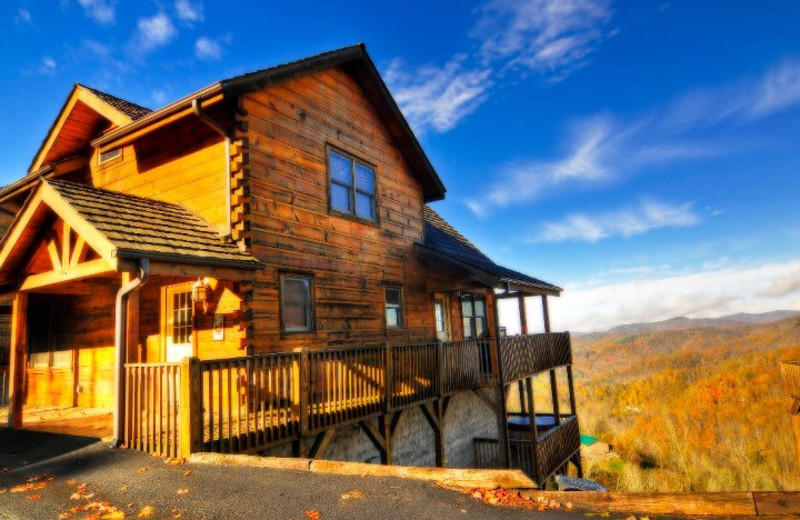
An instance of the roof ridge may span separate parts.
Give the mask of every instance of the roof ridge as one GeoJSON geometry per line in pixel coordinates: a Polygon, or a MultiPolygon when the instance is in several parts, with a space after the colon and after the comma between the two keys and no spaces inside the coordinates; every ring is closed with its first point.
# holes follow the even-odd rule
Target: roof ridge
{"type": "Polygon", "coordinates": [[[116,109],[122,112],[135,120],[153,112],[153,110],[147,107],[95,88],[79,82],[75,84],[88,90],[116,109]]]}

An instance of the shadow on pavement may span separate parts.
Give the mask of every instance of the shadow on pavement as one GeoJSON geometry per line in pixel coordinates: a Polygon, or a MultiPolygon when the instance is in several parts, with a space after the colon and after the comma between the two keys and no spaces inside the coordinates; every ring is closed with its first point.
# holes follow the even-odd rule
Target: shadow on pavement
{"type": "Polygon", "coordinates": [[[46,461],[82,449],[99,441],[95,438],[12,429],[0,429],[0,471],[5,472],[46,461]]]}

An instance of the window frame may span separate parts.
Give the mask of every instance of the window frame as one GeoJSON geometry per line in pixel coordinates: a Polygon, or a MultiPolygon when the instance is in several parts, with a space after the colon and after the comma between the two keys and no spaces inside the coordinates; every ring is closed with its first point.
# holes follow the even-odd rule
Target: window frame
{"type": "Polygon", "coordinates": [[[102,165],[114,161],[122,159],[123,155],[123,148],[121,147],[105,150],[107,151],[98,152],[97,161],[97,165],[102,165]],[[114,155],[104,157],[103,158],[104,154],[112,154],[114,155]]]}
{"type": "Polygon", "coordinates": [[[279,274],[279,296],[280,318],[280,325],[281,335],[307,334],[314,333],[316,329],[315,316],[315,291],[314,276],[308,273],[288,272],[283,272],[279,274]],[[302,280],[308,282],[308,303],[288,302],[292,305],[307,305],[306,314],[306,319],[308,323],[308,327],[301,328],[297,327],[287,328],[285,312],[287,303],[284,299],[286,294],[285,283],[287,279],[302,280]]]}
{"type": "Polygon", "coordinates": [[[169,353],[169,348],[172,346],[182,347],[191,346],[191,356],[198,356],[198,345],[195,339],[195,318],[194,314],[195,310],[194,301],[191,296],[194,282],[182,282],[177,284],[166,285],[161,287],[161,325],[160,329],[161,343],[161,360],[167,361],[169,353]],[[189,298],[190,312],[188,317],[190,330],[187,343],[173,343],[175,323],[170,321],[174,312],[174,295],[189,292],[189,298]]]}
{"type": "Polygon", "coordinates": [[[475,338],[476,339],[490,337],[488,318],[487,313],[486,298],[484,295],[476,293],[464,293],[460,297],[462,321],[462,333],[465,339],[475,338]],[[476,308],[475,303],[477,299],[483,303],[483,315],[479,316],[476,313],[476,308]],[[483,324],[483,335],[476,335],[476,324],[479,317],[483,324]],[[469,301],[471,309],[471,313],[468,317],[464,315],[464,301],[469,301]],[[470,319],[470,328],[472,333],[469,336],[463,322],[467,319],[470,319]]]}
{"type": "Polygon", "coordinates": [[[388,285],[384,287],[384,321],[386,330],[389,331],[406,330],[405,314],[404,295],[403,287],[396,285],[388,285]],[[397,309],[398,313],[398,324],[395,326],[390,326],[387,313],[390,308],[388,296],[388,291],[397,291],[399,304],[391,304],[393,309],[397,309]]]}
{"type": "Polygon", "coordinates": [[[378,192],[378,169],[376,165],[364,160],[353,154],[327,143],[326,148],[326,163],[329,213],[342,217],[373,225],[379,225],[380,221],[379,215],[378,192]],[[332,152],[350,161],[350,184],[346,186],[343,182],[333,178],[331,170],[331,156],[332,152]],[[356,166],[360,165],[373,171],[374,191],[370,193],[358,187],[357,183],[356,166]],[[333,206],[333,183],[348,190],[348,198],[351,212],[341,210],[333,206]],[[357,197],[358,193],[370,196],[373,217],[359,216],[357,208],[357,197]]]}

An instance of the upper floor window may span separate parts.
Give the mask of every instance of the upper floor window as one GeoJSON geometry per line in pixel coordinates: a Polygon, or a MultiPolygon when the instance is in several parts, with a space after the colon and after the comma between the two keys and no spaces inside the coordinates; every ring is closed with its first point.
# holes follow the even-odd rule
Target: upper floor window
{"type": "Polygon", "coordinates": [[[290,275],[281,275],[281,307],[282,329],[283,333],[304,332],[313,332],[313,292],[312,279],[306,276],[290,275]]]}
{"type": "Polygon", "coordinates": [[[98,164],[102,164],[122,156],[122,148],[110,149],[112,150],[103,151],[98,154],[98,164]]]}
{"type": "Polygon", "coordinates": [[[474,294],[466,294],[462,296],[462,312],[464,335],[465,338],[476,338],[488,336],[485,300],[483,296],[474,294]]]}
{"type": "Polygon", "coordinates": [[[328,154],[328,164],[330,183],[330,206],[332,210],[365,219],[372,220],[377,220],[377,206],[375,168],[345,153],[329,149],[328,154]]]}

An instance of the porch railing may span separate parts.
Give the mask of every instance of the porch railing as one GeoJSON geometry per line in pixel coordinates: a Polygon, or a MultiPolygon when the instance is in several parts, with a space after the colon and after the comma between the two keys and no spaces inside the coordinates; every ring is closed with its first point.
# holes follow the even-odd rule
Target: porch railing
{"type": "Polygon", "coordinates": [[[566,332],[561,333],[547,333],[505,337],[501,342],[503,371],[504,381],[508,383],[562,366],[572,365],[572,357],[570,335],[566,332]]]}
{"type": "Polygon", "coordinates": [[[9,380],[10,374],[8,366],[0,366],[0,406],[5,406],[9,404],[9,388],[10,384],[9,380]]]}
{"type": "Polygon", "coordinates": [[[328,429],[355,423],[385,413],[421,404],[480,386],[486,377],[482,354],[490,348],[488,340],[469,340],[406,345],[320,350],[301,349],[297,351],[219,360],[186,359],[180,364],[125,365],[129,382],[127,444],[133,448],[166,455],[196,451],[237,452],[257,451],[290,441],[310,437],[328,429]],[[169,420],[180,417],[176,431],[169,420]]]}
{"type": "MultiPolygon", "coordinates": [[[[580,443],[580,434],[576,415],[563,418],[560,424],[539,435],[536,440],[528,439],[509,439],[511,461],[510,467],[521,469],[540,485],[544,484],[552,475],[563,468],[572,457],[579,451],[580,443]]],[[[474,438],[473,443],[476,467],[486,469],[499,468],[503,467],[498,439],[480,438],[474,438]]]]}

